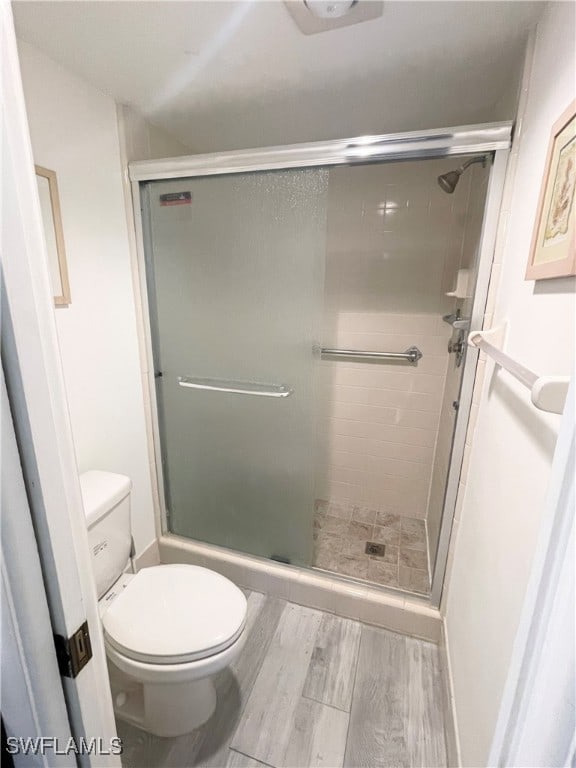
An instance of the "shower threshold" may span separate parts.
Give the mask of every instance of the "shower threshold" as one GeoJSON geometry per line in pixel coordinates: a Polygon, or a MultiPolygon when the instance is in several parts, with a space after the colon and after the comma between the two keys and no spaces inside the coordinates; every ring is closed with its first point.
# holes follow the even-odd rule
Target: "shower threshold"
{"type": "MultiPolygon", "coordinates": [[[[155,560],[164,563],[187,563],[206,567],[223,574],[239,585],[305,606],[317,609],[437,643],[441,635],[441,618],[437,607],[431,605],[427,595],[364,580],[315,567],[310,568],[282,563],[165,532],[159,537],[155,560]]],[[[137,567],[151,564],[148,557],[146,563],[137,563],[137,567]]]]}

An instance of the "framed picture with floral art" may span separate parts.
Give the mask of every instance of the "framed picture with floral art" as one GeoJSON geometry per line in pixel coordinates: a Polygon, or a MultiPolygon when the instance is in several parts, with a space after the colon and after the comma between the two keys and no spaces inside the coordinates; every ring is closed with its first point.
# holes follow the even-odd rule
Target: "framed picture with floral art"
{"type": "Polygon", "coordinates": [[[530,256],[526,273],[526,280],[536,280],[576,275],[576,230],[575,226],[576,212],[576,101],[570,105],[553,126],[532,240],[530,256]]]}

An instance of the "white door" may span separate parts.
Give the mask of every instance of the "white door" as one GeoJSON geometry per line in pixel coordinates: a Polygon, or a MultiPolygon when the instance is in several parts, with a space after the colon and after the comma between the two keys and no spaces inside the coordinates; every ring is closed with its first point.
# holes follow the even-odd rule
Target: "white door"
{"type": "Polygon", "coordinates": [[[1,391],[0,430],[1,440],[1,494],[2,506],[1,551],[2,562],[1,577],[1,694],[3,722],[7,738],[5,746],[16,766],[74,766],[76,762],[72,753],[57,755],[51,744],[35,741],[35,737],[50,734],[62,747],[67,745],[71,730],[60,677],[40,563],[24,482],[20,457],[13,428],[3,373],[0,381],[1,391]]]}
{"type": "Polygon", "coordinates": [[[489,766],[576,766],[576,536],[575,525],[576,493],[574,469],[576,465],[576,376],[572,376],[555,451],[544,514],[509,668],[489,760],[489,766]]]}
{"type": "MultiPolygon", "coordinates": [[[[2,360],[6,378],[6,385],[31,513],[36,534],[53,633],[69,639],[87,621],[93,656],[76,677],[61,677],[71,730],[75,738],[101,737],[107,745],[116,733],[95,589],[60,361],[39,204],[10,4],[7,0],[0,0],[0,27],[2,142],[2,360]]],[[[82,765],[121,766],[117,755],[89,755],[79,760],[82,765]]]]}

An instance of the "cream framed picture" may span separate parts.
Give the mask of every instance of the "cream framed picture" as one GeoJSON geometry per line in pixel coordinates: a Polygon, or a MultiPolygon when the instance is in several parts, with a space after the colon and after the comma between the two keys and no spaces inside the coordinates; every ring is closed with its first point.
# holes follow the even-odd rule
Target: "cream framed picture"
{"type": "Polygon", "coordinates": [[[71,299],[62,224],[56,173],[43,167],[36,165],[35,170],[48,258],[51,283],[56,307],[66,307],[71,303],[71,299]]]}
{"type": "Polygon", "coordinates": [[[570,105],[553,126],[542,185],[526,275],[526,280],[536,280],[576,275],[576,230],[575,226],[576,210],[576,101],[570,105]]]}

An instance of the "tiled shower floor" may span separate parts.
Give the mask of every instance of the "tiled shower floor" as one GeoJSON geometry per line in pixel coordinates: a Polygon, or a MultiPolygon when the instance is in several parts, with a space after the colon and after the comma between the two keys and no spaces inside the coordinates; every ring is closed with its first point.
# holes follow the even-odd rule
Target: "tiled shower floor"
{"type": "Polygon", "coordinates": [[[317,500],[314,522],[314,566],[322,569],[379,584],[425,594],[430,592],[425,524],[424,520],[405,517],[365,507],[322,500],[317,500]]]}

